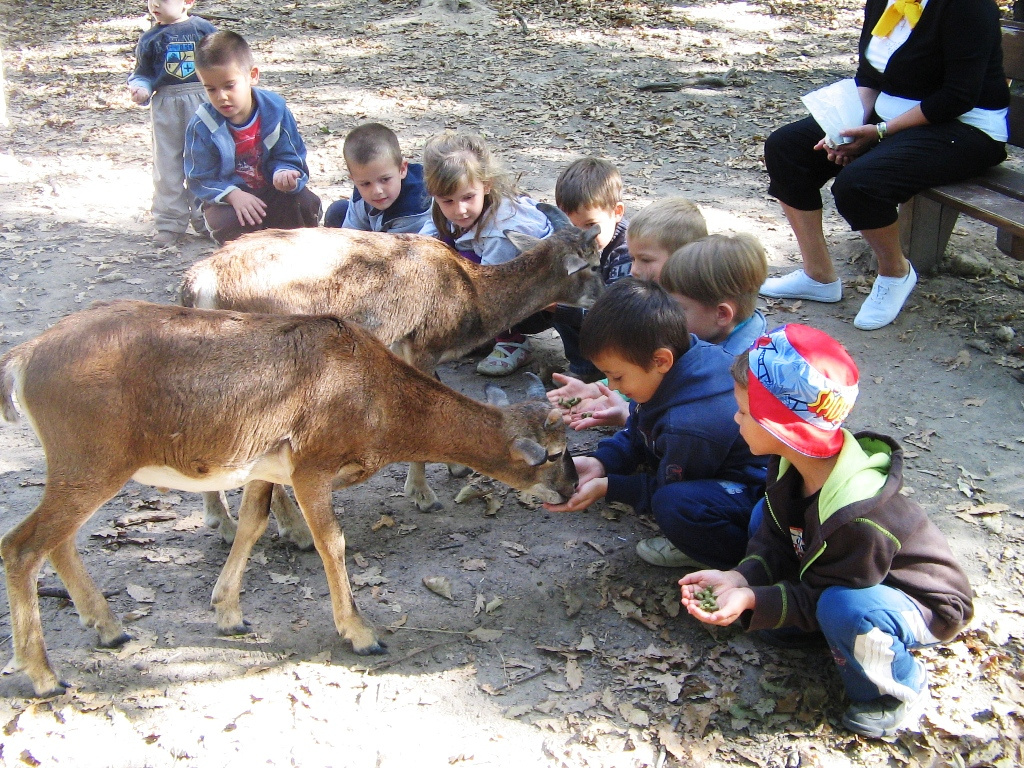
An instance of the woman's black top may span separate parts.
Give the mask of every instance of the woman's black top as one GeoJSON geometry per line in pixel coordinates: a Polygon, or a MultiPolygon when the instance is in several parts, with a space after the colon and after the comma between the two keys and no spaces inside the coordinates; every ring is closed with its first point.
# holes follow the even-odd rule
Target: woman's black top
{"type": "Polygon", "coordinates": [[[929,0],[907,41],[893,52],[884,73],[878,73],[864,57],[872,30],[887,6],[887,0],[868,0],[865,9],[865,21],[859,44],[860,62],[856,76],[856,84],[900,97],[920,101],[923,114],[932,123],[950,121],[977,107],[994,111],[1009,106],[1009,90],[1003,73],[999,11],[993,0],[929,0]]]}

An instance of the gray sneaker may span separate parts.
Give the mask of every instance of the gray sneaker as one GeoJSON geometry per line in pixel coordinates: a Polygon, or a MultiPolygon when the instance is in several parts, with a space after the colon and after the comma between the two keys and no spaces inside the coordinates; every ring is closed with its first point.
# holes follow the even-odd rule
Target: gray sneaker
{"type": "Polygon", "coordinates": [[[685,568],[697,570],[706,569],[706,565],[690,557],[678,549],[665,537],[653,537],[639,541],[636,547],[636,552],[641,559],[650,564],[663,567],[685,568]]]}
{"type": "Polygon", "coordinates": [[[924,708],[930,697],[926,675],[921,690],[911,702],[903,702],[890,695],[885,695],[869,701],[853,703],[843,715],[842,722],[850,731],[871,738],[882,738],[892,736],[901,729],[915,724],[923,713],[924,708]]]}

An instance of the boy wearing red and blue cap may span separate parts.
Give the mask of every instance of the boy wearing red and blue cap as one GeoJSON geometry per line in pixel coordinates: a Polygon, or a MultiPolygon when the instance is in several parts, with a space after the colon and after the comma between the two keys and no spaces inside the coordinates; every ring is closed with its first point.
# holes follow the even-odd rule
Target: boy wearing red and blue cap
{"type": "Polygon", "coordinates": [[[807,326],[790,323],[758,339],[733,367],[740,433],[754,454],[771,454],[766,493],[753,514],[761,520],[742,561],[733,571],[697,571],[680,580],[683,604],[691,615],[708,624],[727,625],[736,621],[770,641],[822,637],[830,647],[851,703],[842,720],[851,731],[874,738],[889,736],[917,719],[928,698],[926,666],[912,655],[911,649],[951,640],[973,616],[972,590],[945,539],[918,504],[901,495],[903,451],[893,439],[866,431],[855,435],[841,427],[858,394],[858,369],[844,348],[827,334],[807,326]],[[707,613],[695,595],[712,588],[719,608],[707,613]]]}

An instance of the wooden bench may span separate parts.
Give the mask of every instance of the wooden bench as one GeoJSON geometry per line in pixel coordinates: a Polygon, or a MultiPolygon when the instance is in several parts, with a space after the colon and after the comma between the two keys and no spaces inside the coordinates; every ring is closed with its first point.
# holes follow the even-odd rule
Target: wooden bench
{"type": "MultiPolygon", "coordinates": [[[[1017,259],[1024,260],[1024,174],[999,165],[965,182],[935,187],[922,192],[900,207],[900,231],[903,250],[918,272],[924,274],[934,274],[947,245],[960,213],[997,226],[997,245],[1001,251],[1017,259]]],[[[1010,81],[1011,97],[1008,120],[1010,145],[1024,148],[1024,22],[1002,21],[1002,40],[1004,71],[1010,81]]]]}

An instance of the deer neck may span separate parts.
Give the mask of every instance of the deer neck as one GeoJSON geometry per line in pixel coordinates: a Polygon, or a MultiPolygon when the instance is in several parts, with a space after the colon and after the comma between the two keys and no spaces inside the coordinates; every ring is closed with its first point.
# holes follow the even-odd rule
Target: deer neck
{"type": "Polygon", "coordinates": [[[526,255],[501,264],[480,268],[476,281],[478,289],[478,309],[482,327],[488,336],[494,336],[559,299],[563,282],[552,273],[552,267],[550,258],[536,258],[526,255]]]}
{"type": "Polygon", "coordinates": [[[501,409],[475,400],[430,379],[424,381],[423,391],[412,393],[407,389],[403,390],[402,401],[412,404],[400,417],[396,429],[401,436],[401,455],[392,457],[391,461],[414,461],[460,463],[495,477],[503,474],[508,462],[507,447],[503,429],[505,419],[501,409]]]}

